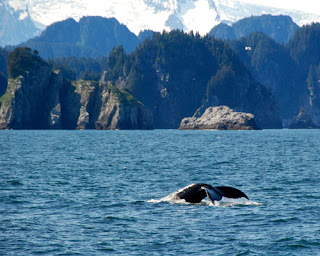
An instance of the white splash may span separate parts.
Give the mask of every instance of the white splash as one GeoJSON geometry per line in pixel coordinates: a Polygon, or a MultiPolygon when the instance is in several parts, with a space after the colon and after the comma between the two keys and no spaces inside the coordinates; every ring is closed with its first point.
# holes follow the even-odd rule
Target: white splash
{"type": "Polygon", "coordinates": [[[214,201],[214,204],[212,204],[213,206],[220,207],[225,207],[242,206],[250,206],[248,205],[259,206],[263,205],[265,204],[261,203],[246,199],[247,198],[241,198],[235,199],[223,197],[222,200],[218,201],[214,201]]]}
{"type": "Polygon", "coordinates": [[[178,198],[173,194],[171,194],[167,196],[160,199],[152,199],[147,202],[152,203],[160,203],[165,202],[173,204],[197,205],[207,206],[220,207],[224,207],[245,206],[260,206],[265,204],[257,202],[244,198],[240,198],[236,199],[228,198],[223,197],[222,200],[218,201],[214,201],[214,203],[208,200],[203,200],[199,203],[195,203],[197,204],[187,202],[183,199],[178,198]]]}
{"type": "Polygon", "coordinates": [[[249,200],[245,198],[236,198],[238,199],[222,197],[223,198],[219,201],[214,201],[214,203],[213,203],[209,200],[203,200],[199,203],[195,203],[197,204],[186,202],[185,200],[178,197],[173,193],[160,199],[152,199],[147,202],[150,203],[161,203],[166,202],[172,204],[179,204],[200,205],[206,206],[221,207],[227,207],[242,206],[249,205],[260,206],[265,204],[249,200]]]}

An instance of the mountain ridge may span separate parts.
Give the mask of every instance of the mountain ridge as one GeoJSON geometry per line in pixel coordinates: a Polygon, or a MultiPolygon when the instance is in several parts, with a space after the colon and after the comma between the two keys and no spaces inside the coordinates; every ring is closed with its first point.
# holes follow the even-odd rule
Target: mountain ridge
{"type": "Polygon", "coordinates": [[[255,32],[262,32],[270,37],[276,41],[280,43],[287,43],[293,36],[299,27],[296,23],[295,24],[290,16],[280,15],[274,16],[269,14],[265,14],[260,16],[253,16],[246,18],[240,20],[234,23],[230,26],[224,23],[221,23],[213,28],[208,34],[217,38],[225,40],[233,40],[240,39],[249,35],[255,32]]]}
{"type": "Polygon", "coordinates": [[[320,15],[306,13],[293,10],[287,10],[246,3],[238,0],[143,0],[136,1],[126,0],[121,1],[111,0],[102,3],[100,0],[93,0],[89,2],[82,0],[70,0],[60,3],[55,1],[51,2],[43,0],[29,0],[28,5],[21,0],[11,0],[10,4],[15,6],[16,10],[21,9],[28,9],[33,20],[42,24],[49,25],[54,22],[71,18],[78,20],[84,16],[101,16],[110,18],[113,17],[125,25],[133,32],[138,35],[140,31],[149,29],[158,32],[163,30],[182,29],[186,32],[193,30],[198,32],[202,35],[206,34],[215,26],[222,22],[229,24],[229,25],[239,20],[252,15],[260,15],[268,13],[274,15],[282,14],[291,16],[295,22],[300,26],[313,22],[320,21],[320,15]]]}
{"type": "Polygon", "coordinates": [[[137,36],[129,30],[126,26],[121,24],[114,18],[105,18],[97,16],[82,17],[78,22],[71,18],[63,21],[57,22],[47,27],[40,35],[21,44],[20,46],[26,46],[38,50],[41,56],[45,58],[53,58],[71,56],[84,57],[94,57],[107,56],[113,48],[122,44],[126,52],[132,52],[140,42],[137,36]]]}

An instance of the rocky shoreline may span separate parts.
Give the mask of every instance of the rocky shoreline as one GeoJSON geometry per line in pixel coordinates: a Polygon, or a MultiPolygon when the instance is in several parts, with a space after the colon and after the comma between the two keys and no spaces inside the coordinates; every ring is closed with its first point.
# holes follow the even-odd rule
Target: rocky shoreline
{"type": "Polygon", "coordinates": [[[126,91],[122,91],[118,89],[111,83],[107,84],[80,80],[72,83],[64,79],[59,72],[53,72],[47,67],[41,67],[36,74],[28,73],[24,76],[20,76],[14,79],[9,79],[7,91],[0,104],[0,129],[153,129],[153,118],[152,114],[142,103],[135,100],[131,94],[126,91]]]}

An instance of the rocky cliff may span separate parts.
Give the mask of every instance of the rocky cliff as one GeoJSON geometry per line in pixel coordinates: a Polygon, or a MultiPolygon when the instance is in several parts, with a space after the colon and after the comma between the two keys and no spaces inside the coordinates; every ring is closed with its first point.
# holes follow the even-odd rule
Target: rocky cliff
{"type": "Polygon", "coordinates": [[[0,129],[153,129],[153,120],[152,113],[141,103],[135,100],[129,93],[118,90],[113,85],[101,84],[90,81],[77,81],[72,84],[64,79],[59,73],[52,73],[48,67],[47,69],[42,70],[40,77],[34,77],[29,74],[25,77],[21,76],[15,79],[9,79],[8,89],[5,95],[0,99],[0,129]]]}
{"type": "Polygon", "coordinates": [[[56,103],[55,95],[49,95],[49,92],[55,87],[59,87],[59,84],[51,83],[51,79],[56,75],[52,73],[48,65],[44,65],[31,72],[26,72],[24,76],[19,76],[15,78],[10,78],[8,81],[8,86],[5,94],[0,98],[0,128],[3,129],[11,128],[16,129],[29,129],[36,128],[40,129],[49,128],[50,125],[46,119],[49,115],[49,109],[53,108],[52,104],[56,103]]]}
{"type": "Polygon", "coordinates": [[[259,83],[253,79],[251,75],[232,49],[223,42],[209,37],[203,38],[192,33],[187,34],[177,31],[173,31],[169,33],[156,34],[149,40],[144,41],[133,54],[127,55],[120,49],[114,49],[109,56],[107,63],[107,70],[104,80],[116,83],[119,88],[125,88],[131,91],[135,98],[142,102],[153,112],[155,128],[179,128],[181,120],[185,117],[192,116],[199,107],[205,106],[204,110],[211,106],[225,105],[237,111],[246,112],[254,114],[259,128],[282,128],[282,124],[279,109],[271,93],[259,83]]]}
{"type": "Polygon", "coordinates": [[[218,107],[211,107],[207,108],[203,115],[200,117],[192,116],[194,117],[184,118],[181,122],[179,130],[194,129],[198,129],[202,130],[204,129],[227,130],[258,130],[260,129],[257,125],[254,119],[254,115],[250,113],[238,112],[233,111],[233,110],[226,106],[220,106],[218,107]]]}
{"type": "MultiPolygon", "coordinates": [[[[153,117],[151,112],[141,103],[134,99],[132,95],[126,91],[122,91],[118,89],[112,84],[100,84],[96,82],[80,80],[72,83],[66,80],[59,71],[52,72],[50,67],[44,62],[39,60],[37,56],[29,56],[32,69],[28,70],[28,65],[21,65],[21,63],[13,62],[11,69],[11,74],[17,74],[16,78],[9,78],[6,92],[0,99],[0,129],[153,129],[153,117]],[[33,58],[36,58],[37,62],[33,62],[33,58]]],[[[22,53],[29,54],[30,50],[22,53]]]]}
{"type": "Polygon", "coordinates": [[[88,128],[101,129],[153,129],[153,117],[151,112],[141,103],[135,100],[131,94],[125,91],[118,90],[113,84],[99,84],[94,82],[82,81],[78,81],[73,83],[76,88],[75,92],[80,98],[80,105],[77,123],[77,129],[84,129],[88,128]]]}
{"type": "Polygon", "coordinates": [[[303,109],[301,109],[300,112],[296,118],[297,119],[294,119],[289,127],[289,129],[319,129],[320,127],[315,124],[312,120],[311,116],[303,109]]]}
{"type": "Polygon", "coordinates": [[[0,73],[0,97],[5,93],[7,86],[7,81],[6,77],[2,74],[1,75],[1,70],[0,73]]]}

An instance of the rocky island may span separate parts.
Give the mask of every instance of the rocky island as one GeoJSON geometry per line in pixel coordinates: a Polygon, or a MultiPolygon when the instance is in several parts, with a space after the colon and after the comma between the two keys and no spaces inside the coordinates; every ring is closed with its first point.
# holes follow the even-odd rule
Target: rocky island
{"type": "Polygon", "coordinates": [[[203,115],[200,117],[194,117],[184,118],[181,122],[179,130],[184,130],[195,129],[202,130],[206,129],[223,130],[258,130],[260,129],[257,125],[254,119],[254,115],[250,113],[239,112],[235,112],[235,111],[226,106],[221,106],[217,107],[211,107],[207,108],[203,115]]]}

